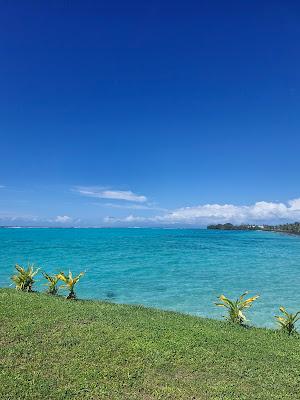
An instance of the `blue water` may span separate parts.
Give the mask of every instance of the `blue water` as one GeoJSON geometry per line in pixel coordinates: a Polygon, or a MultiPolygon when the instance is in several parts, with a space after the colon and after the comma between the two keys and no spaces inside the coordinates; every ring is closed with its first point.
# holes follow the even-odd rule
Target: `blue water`
{"type": "MultiPolygon", "coordinates": [[[[261,294],[260,298],[248,313],[251,324],[259,326],[275,327],[273,317],[281,304],[292,311],[300,310],[300,236],[295,236],[266,232],[240,232],[197,230],[131,229],[0,229],[0,286],[9,286],[14,263],[24,263],[33,262],[49,273],[70,269],[75,273],[86,271],[85,275],[78,285],[78,295],[83,298],[103,299],[121,303],[137,304],[221,319],[223,309],[215,307],[213,303],[221,293],[234,298],[247,289],[253,294],[261,294]]],[[[37,288],[44,291],[42,276],[37,288]]]]}

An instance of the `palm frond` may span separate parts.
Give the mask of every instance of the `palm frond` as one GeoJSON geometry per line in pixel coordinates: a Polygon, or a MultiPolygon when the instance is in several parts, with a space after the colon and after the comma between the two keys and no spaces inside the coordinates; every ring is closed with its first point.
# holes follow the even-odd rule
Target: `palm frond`
{"type": "Polygon", "coordinates": [[[58,279],[63,281],[64,283],[65,284],[61,286],[69,290],[69,294],[67,297],[68,299],[72,299],[76,298],[76,296],[74,290],[75,285],[77,284],[79,280],[84,274],[82,271],[78,276],[74,277],[73,276],[71,271],[69,269],[69,273],[67,277],[64,272],[61,272],[57,275],[58,279]]]}
{"type": "Polygon", "coordinates": [[[244,297],[249,293],[246,291],[235,301],[233,301],[228,298],[224,295],[219,296],[219,298],[220,302],[215,303],[215,305],[219,307],[223,307],[227,308],[228,312],[226,319],[230,321],[231,322],[236,323],[240,325],[242,325],[247,321],[246,317],[242,311],[243,310],[249,308],[250,308],[253,303],[259,296],[257,295],[250,298],[244,301],[244,297]]]}
{"type": "Polygon", "coordinates": [[[12,276],[11,278],[14,283],[17,290],[28,291],[28,292],[32,291],[32,288],[35,282],[34,277],[39,272],[39,268],[35,269],[33,264],[29,264],[27,268],[27,269],[16,263],[15,268],[17,270],[18,274],[12,276]]]}
{"type": "Polygon", "coordinates": [[[300,314],[300,310],[294,314],[292,313],[288,313],[285,307],[281,306],[279,309],[283,316],[275,316],[277,322],[280,326],[281,330],[289,335],[296,333],[296,328],[295,326],[296,322],[300,320],[300,317],[297,316],[300,314]]]}

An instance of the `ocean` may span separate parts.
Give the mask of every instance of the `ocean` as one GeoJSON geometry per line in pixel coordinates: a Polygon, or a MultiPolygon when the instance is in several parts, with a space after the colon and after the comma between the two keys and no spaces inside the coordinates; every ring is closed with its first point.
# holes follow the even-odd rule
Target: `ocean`
{"type": "MultiPolygon", "coordinates": [[[[85,275],[78,284],[77,293],[80,298],[89,299],[99,299],[118,303],[137,304],[212,318],[222,318],[225,309],[215,307],[214,302],[220,294],[235,298],[248,289],[251,295],[260,294],[259,298],[247,314],[251,324],[264,327],[275,327],[274,316],[281,305],[294,312],[300,310],[300,237],[278,233],[255,231],[217,231],[202,229],[52,229],[45,228],[21,229],[0,229],[0,287],[6,287],[11,284],[10,277],[14,272],[14,263],[24,264],[33,263],[48,273],[71,270],[75,274],[85,270],[85,275]]],[[[38,275],[37,290],[45,290],[42,274],[38,275]]]]}

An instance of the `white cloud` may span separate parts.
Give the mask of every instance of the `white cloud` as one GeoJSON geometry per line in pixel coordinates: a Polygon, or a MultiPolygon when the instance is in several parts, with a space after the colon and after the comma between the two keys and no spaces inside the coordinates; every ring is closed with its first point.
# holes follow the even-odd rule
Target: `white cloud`
{"type": "Polygon", "coordinates": [[[56,216],[54,220],[54,222],[63,223],[67,223],[72,221],[72,218],[66,215],[62,216],[56,216]]]}
{"type": "Polygon", "coordinates": [[[226,222],[239,223],[278,223],[288,221],[293,221],[300,220],[300,198],[289,201],[286,203],[260,201],[251,205],[215,204],[207,204],[190,207],[184,207],[177,209],[165,214],[147,218],[143,217],[130,215],[124,218],[114,219],[112,221],[121,223],[142,222],[154,225],[182,224],[187,225],[196,225],[200,226],[212,223],[222,223],[226,222]]]}
{"type": "MultiPolygon", "coordinates": [[[[154,205],[136,204],[120,204],[110,203],[106,203],[102,206],[113,208],[122,209],[142,210],[153,210],[168,211],[165,209],[161,208],[154,205]]],[[[96,203],[96,205],[99,205],[99,203],[96,203]]]]}
{"type": "Polygon", "coordinates": [[[19,215],[11,213],[0,213],[0,225],[26,226],[55,226],[57,223],[62,224],[71,223],[78,224],[81,222],[80,219],[74,219],[66,215],[59,215],[55,217],[50,218],[32,215],[19,215]]]}
{"type": "Polygon", "coordinates": [[[119,200],[123,200],[131,202],[135,202],[142,203],[147,201],[147,197],[145,196],[136,194],[131,191],[112,190],[106,189],[99,187],[79,187],[75,188],[75,192],[76,191],[82,195],[96,198],[105,199],[119,200]]]}
{"type": "Polygon", "coordinates": [[[124,223],[130,223],[135,222],[133,223],[140,222],[147,222],[151,220],[150,218],[143,217],[130,215],[123,218],[117,218],[108,216],[104,218],[104,222],[109,223],[116,223],[120,222],[124,223]]]}
{"type": "Polygon", "coordinates": [[[292,200],[291,199],[288,203],[290,207],[291,210],[299,210],[300,212],[300,198],[292,200]]]}
{"type": "Polygon", "coordinates": [[[161,217],[157,217],[158,220],[172,222],[198,223],[203,221],[203,223],[210,222],[233,222],[237,223],[244,222],[260,221],[264,220],[288,218],[290,215],[288,207],[282,203],[269,203],[262,201],[249,206],[238,206],[230,204],[221,205],[219,204],[209,204],[192,207],[186,207],[178,209],[161,217]]]}
{"type": "Polygon", "coordinates": [[[35,222],[39,221],[39,217],[38,216],[30,215],[19,215],[12,213],[0,213],[0,223],[5,223],[24,222],[24,223],[31,222],[35,222]]]}

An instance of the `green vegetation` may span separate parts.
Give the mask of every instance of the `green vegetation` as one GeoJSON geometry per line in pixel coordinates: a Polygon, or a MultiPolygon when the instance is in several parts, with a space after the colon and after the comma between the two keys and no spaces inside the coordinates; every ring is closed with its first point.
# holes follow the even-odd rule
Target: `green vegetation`
{"type": "Polygon", "coordinates": [[[51,276],[44,272],[48,296],[34,292],[30,294],[21,292],[32,292],[34,277],[39,270],[30,265],[26,269],[16,264],[17,273],[12,279],[18,290],[0,289],[0,399],[20,399],[121,399],[221,399],[225,400],[244,399],[283,399],[300,398],[300,336],[296,334],[295,324],[300,318],[300,312],[292,315],[280,306],[283,315],[275,317],[285,335],[274,331],[254,328],[245,329],[246,318],[244,311],[252,306],[258,295],[245,299],[246,291],[235,302],[221,294],[216,305],[227,310],[226,318],[231,324],[135,306],[117,305],[104,302],[90,301],[67,302],[57,294],[60,287],[64,287],[69,291],[67,299],[76,299],[75,288],[83,273],[73,278],[71,270],[67,276],[64,272],[51,276]],[[59,281],[65,282],[63,286],[58,286],[59,281]]]}
{"type": "Polygon", "coordinates": [[[46,274],[48,273],[43,272],[43,275],[48,282],[45,284],[47,287],[47,293],[52,295],[56,295],[58,293],[59,287],[58,285],[59,279],[58,275],[53,275],[53,276],[46,274]]]}
{"type": "Polygon", "coordinates": [[[150,400],[154,399],[187,400],[196,399],[245,400],[300,399],[300,341],[298,336],[287,336],[271,330],[253,328],[249,329],[219,321],[205,319],[135,306],[119,305],[94,301],[67,301],[61,297],[37,293],[26,293],[9,289],[0,289],[0,398],[4,400],[45,400],[75,399],[80,400],[150,400]]]}
{"type": "Polygon", "coordinates": [[[227,223],[223,224],[209,225],[208,224],[207,229],[212,230],[252,230],[262,230],[262,226],[246,224],[238,225],[234,225],[230,223],[227,223]]]}
{"type": "Polygon", "coordinates": [[[219,299],[222,303],[215,303],[217,306],[226,308],[228,313],[229,314],[225,317],[228,321],[236,324],[243,325],[245,324],[247,320],[244,314],[244,310],[251,307],[253,303],[259,296],[257,295],[252,297],[245,300],[244,301],[244,297],[249,293],[245,292],[235,301],[229,299],[223,295],[220,296],[219,299]]]}
{"type": "Polygon", "coordinates": [[[39,269],[34,270],[34,265],[28,265],[27,269],[17,264],[16,263],[15,268],[17,270],[17,274],[13,275],[11,279],[15,285],[16,289],[19,290],[24,291],[31,292],[34,284],[35,283],[34,276],[38,273],[39,269]]]}
{"type": "Polygon", "coordinates": [[[273,231],[283,232],[295,234],[300,234],[300,224],[299,222],[295,222],[295,223],[284,224],[272,226],[268,225],[264,225],[264,230],[273,231]]]}
{"type": "Polygon", "coordinates": [[[66,276],[64,272],[60,272],[57,276],[57,278],[65,283],[62,287],[66,288],[69,292],[67,299],[76,299],[76,295],[74,289],[79,280],[84,274],[82,271],[77,277],[73,277],[71,272],[70,270],[68,276],[67,274],[66,276]]]}
{"type": "Polygon", "coordinates": [[[292,313],[288,313],[285,308],[281,306],[279,309],[283,315],[284,316],[277,316],[275,317],[280,326],[281,330],[289,335],[294,334],[296,333],[296,329],[295,325],[298,320],[300,320],[300,311],[294,314],[292,313]]]}
{"type": "Polygon", "coordinates": [[[296,234],[300,234],[300,225],[299,221],[294,223],[290,223],[278,225],[255,225],[250,224],[234,225],[230,223],[212,225],[208,225],[206,229],[213,230],[242,230],[253,231],[255,230],[270,231],[287,233],[296,234]]]}
{"type": "MultiPolygon", "coordinates": [[[[47,282],[45,285],[47,289],[46,293],[53,295],[57,294],[60,287],[62,288],[66,288],[69,292],[66,298],[69,299],[76,299],[76,295],[74,289],[79,280],[84,274],[82,271],[77,277],[73,277],[70,270],[68,276],[63,272],[52,276],[44,272],[43,271],[43,275],[47,282]],[[64,282],[64,285],[58,286],[59,281],[64,282]]],[[[11,278],[14,283],[17,290],[32,292],[32,288],[35,282],[34,277],[39,271],[39,269],[34,270],[34,265],[29,264],[27,269],[17,264],[14,266],[18,273],[12,276],[11,278]]]]}

